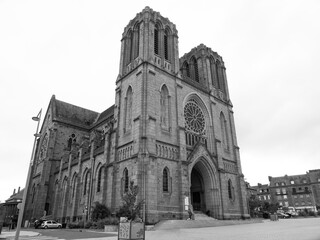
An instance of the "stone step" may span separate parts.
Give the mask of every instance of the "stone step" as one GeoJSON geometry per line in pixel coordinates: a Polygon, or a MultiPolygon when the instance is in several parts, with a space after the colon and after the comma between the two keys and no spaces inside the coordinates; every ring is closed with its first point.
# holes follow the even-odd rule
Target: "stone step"
{"type": "Polygon", "coordinates": [[[193,228],[212,227],[223,226],[232,225],[245,224],[256,223],[260,223],[263,221],[261,220],[217,220],[213,218],[208,217],[208,219],[204,220],[199,220],[201,219],[195,220],[163,220],[156,224],[152,229],[153,230],[165,230],[174,229],[193,228]]]}

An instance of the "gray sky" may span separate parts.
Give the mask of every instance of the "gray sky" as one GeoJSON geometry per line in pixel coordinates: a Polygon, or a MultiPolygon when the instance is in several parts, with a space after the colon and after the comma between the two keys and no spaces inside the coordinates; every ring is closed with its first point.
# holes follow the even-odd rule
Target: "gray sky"
{"type": "Polygon", "coordinates": [[[163,1],[122,1],[65,1],[8,1],[0,0],[0,107],[1,112],[0,125],[2,129],[0,136],[1,153],[0,178],[0,200],[3,201],[10,197],[14,188],[24,188],[30,159],[36,125],[31,119],[42,107],[44,115],[53,94],[60,100],[99,112],[103,111],[114,103],[115,80],[118,74],[120,51],[120,41],[124,28],[145,6],[149,6],[176,25],[179,37],[179,50],[180,56],[202,43],[219,53],[225,61],[230,94],[234,107],[236,128],[241,157],[243,173],[251,185],[268,182],[268,176],[276,176],[302,174],[311,169],[320,169],[320,116],[318,104],[320,93],[320,73],[319,69],[320,57],[320,1],[275,0],[229,1],[203,0],[163,1]]]}

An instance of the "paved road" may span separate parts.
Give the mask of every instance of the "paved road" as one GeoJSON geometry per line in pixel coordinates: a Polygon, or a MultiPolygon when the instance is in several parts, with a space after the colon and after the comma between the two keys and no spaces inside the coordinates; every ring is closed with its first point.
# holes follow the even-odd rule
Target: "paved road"
{"type": "Polygon", "coordinates": [[[240,240],[320,240],[320,218],[307,218],[305,219],[283,219],[274,222],[269,220],[267,220],[261,223],[215,227],[172,230],[163,231],[146,232],[146,240],[158,240],[162,239],[167,240],[240,240]]]}
{"type": "MultiPolygon", "coordinates": [[[[200,228],[178,229],[166,230],[146,231],[146,240],[320,240],[320,218],[307,218],[303,219],[284,219],[274,222],[266,219],[263,223],[258,223],[238,225],[223,226],[215,227],[200,228]]],[[[71,239],[76,240],[117,240],[117,233],[112,233],[82,232],[78,230],[63,229],[61,230],[40,230],[43,235],[39,236],[25,237],[20,239],[36,240],[71,239]]]]}
{"type": "Polygon", "coordinates": [[[32,230],[38,232],[43,236],[50,237],[55,237],[59,239],[71,240],[78,239],[84,239],[94,238],[98,240],[101,239],[109,239],[109,237],[113,237],[117,236],[117,233],[113,233],[99,232],[87,230],[71,229],[35,229],[37,230],[32,230]]]}

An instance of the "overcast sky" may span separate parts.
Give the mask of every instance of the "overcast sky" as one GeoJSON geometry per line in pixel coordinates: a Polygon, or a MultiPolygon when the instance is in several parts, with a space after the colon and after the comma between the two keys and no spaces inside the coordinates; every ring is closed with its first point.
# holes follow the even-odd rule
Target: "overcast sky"
{"type": "Polygon", "coordinates": [[[0,152],[1,156],[0,175],[0,200],[3,201],[9,198],[15,188],[25,186],[36,126],[36,122],[30,119],[42,109],[44,115],[53,94],[60,100],[99,112],[115,103],[115,81],[119,71],[120,41],[124,28],[145,6],[149,6],[175,24],[178,31],[180,56],[202,43],[219,53],[225,62],[231,100],[234,106],[235,122],[243,172],[247,181],[252,185],[259,183],[268,183],[268,176],[277,176],[303,174],[309,169],[320,169],[320,112],[318,107],[320,95],[320,1],[273,0],[231,1],[202,0],[166,1],[122,1],[56,1],[0,1],[0,105],[1,117],[0,152]]]}

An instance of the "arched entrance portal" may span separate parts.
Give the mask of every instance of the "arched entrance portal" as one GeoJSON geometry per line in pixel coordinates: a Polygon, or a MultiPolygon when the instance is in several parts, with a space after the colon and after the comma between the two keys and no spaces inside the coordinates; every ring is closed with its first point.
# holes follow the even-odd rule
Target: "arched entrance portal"
{"type": "Polygon", "coordinates": [[[191,176],[190,187],[190,198],[192,206],[194,211],[200,211],[205,213],[209,213],[211,216],[218,217],[219,213],[219,192],[216,179],[216,176],[214,176],[214,171],[210,163],[209,165],[208,159],[200,158],[191,169],[190,178],[191,176]]]}
{"type": "Polygon", "coordinates": [[[200,172],[195,168],[193,168],[191,174],[191,186],[190,190],[191,196],[191,202],[194,211],[201,211],[205,210],[205,206],[204,189],[204,184],[203,179],[200,172]]]}

